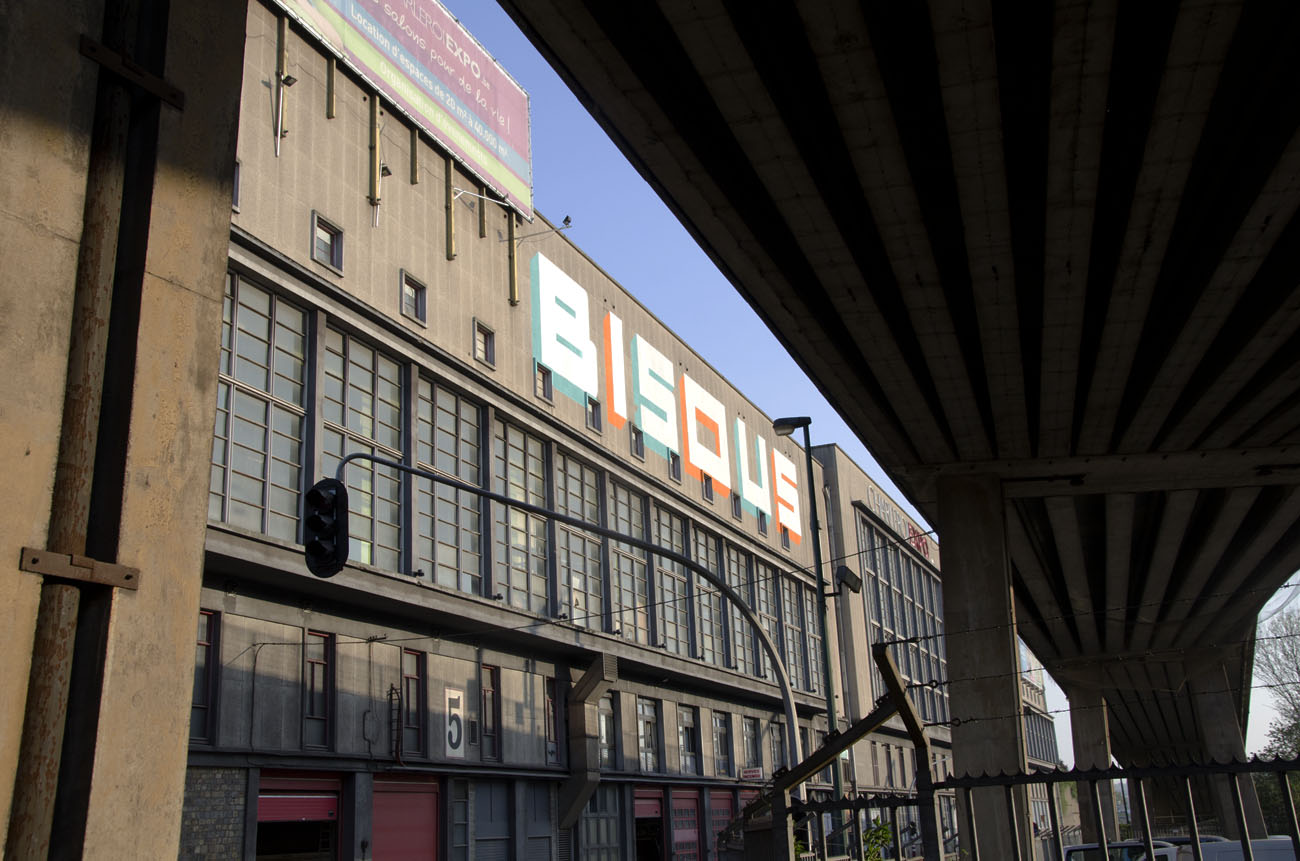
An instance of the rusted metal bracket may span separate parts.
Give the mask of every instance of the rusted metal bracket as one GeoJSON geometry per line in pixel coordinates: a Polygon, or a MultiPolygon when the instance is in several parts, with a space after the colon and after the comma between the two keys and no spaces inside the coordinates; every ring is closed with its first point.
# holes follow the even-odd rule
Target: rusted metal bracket
{"type": "Polygon", "coordinates": [[[25,547],[21,551],[20,570],[35,574],[106,585],[133,590],[138,590],[140,575],[139,569],[118,564],[101,562],[84,556],[63,554],[25,547]]]}
{"type": "Polygon", "coordinates": [[[183,92],[166,81],[143,68],[124,54],[112,50],[83,34],[80,38],[80,53],[126,81],[153,95],[178,110],[183,110],[185,97],[183,92]]]}

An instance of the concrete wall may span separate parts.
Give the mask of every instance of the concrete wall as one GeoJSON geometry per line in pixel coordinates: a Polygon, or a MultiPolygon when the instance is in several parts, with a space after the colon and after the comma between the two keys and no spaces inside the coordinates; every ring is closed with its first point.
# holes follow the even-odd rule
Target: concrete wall
{"type": "MultiPolygon", "coordinates": [[[[186,110],[161,109],[156,136],[158,164],[152,175],[152,218],[132,226],[124,244],[144,249],[138,268],[119,273],[119,289],[140,295],[140,325],[115,330],[136,353],[130,379],[116,378],[132,396],[105,406],[125,418],[123,436],[101,440],[100,453],[125,465],[119,520],[103,527],[116,534],[114,558],[99,559],[140,568],[139,591],[115,593],[108,602],[103,656],[81,653],[92,680],[79,692],[79,716],[98,712],[82,739],[88,752],[67,767],[88,771],[78,781],[77,821],[55,823],[61,840],[75,842],[84,825],[84,842],[102,857],[167,857],[177,852],[204,517],[200,495],[210,443],[217,343],[242,49],[243,5],[178,4],[167,19],[162,77],[187,95],[186,110]]],[[[12,495],[0,522],[5,559],[16,560],[20,546],[45,548],[67,370],[76,265],[81,246],[89,144],[99,66],[77,52],[80,35],[100,36],[105,8],[94,2],[46,9],[41,3],[6,10],[0,77],[0,132],[7,157],[0,171],[0,240],[5,271],[0,355],[5,366],[2,464],[12,495]]],[[[15,571],[12,560],[0,571],[3,617],[0,621],[0,685],[0,812],[9,813],[39,579],[15,571]]],[[[96,246],[100,252],[117,247],[112,233],[96,246]]],[[[73,483],[89,488],[93,476],[86,470],[73,483]]]]}
{"type": "Polygon", "coordinates": [[[29,4],[6,9],[0,58],[0,147],[7,154],[0,162],[0,324],[0,402],[6,405],[0,412],[0,470],[9,493],[0,511],[0,689],[0,830],[0,841],[7,832],[21,735],[41,579],[17,569],[22,546],[45,549],[58,449],[95,92],[96,69],[77,55],[76,34],[96,31],[103,14],[98,2],[75,2],[61,5],[29,4]],[[50,68],[67,71],[51,77],[50,68]]]}

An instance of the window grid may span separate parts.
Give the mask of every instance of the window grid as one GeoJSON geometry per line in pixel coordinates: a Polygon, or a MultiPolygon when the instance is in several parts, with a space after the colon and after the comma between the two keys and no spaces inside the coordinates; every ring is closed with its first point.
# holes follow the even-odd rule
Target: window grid
{"type": "Polygon", "coordinates": [[[700,742],[697,707],[679,704],[677,709],[678,717],[678,734],[680,767],[681,773],[695,775],[700,774],[700,742]]]}
{"type": "Polygon", "coordinates": [[[226,274],[217,400],[209,491],[209,519],[256,531],[287,541],[297,541],[301,490],[306,386],[306,313],[234,274],[226,274]]]}
{"type": "Polygon", "coordinates": [[[216,659],[217,616],[213,611],[201,610],[198,619],[190,727],[190,741],[212,742],[213,732],[212,720],[217,666],[216,659]]]}
{"type": "Polygon", "coordinates": [[[490,366],[495,366],[495,336],[494,331],[482,323],[476,321],[474,325],[474,355],[476,359],[490,366]]]}
{"type": "Polygon", "coordinates": [[[772,762],[773,771],[787,766],[786,749],[786,733],[782,720],[772,720],[769,725],[772,762]]]}
{"type": "MultiPolygon", "coordinates": [[[[557,524],[557,562],[560,611],[576,624],[597,630],[603,630],[603,578],[600,540],[595,536],[565,524],[557,524]]],[[[581,519],[594,525],[600,525],[600,477],[597,470],[565,454],[556,457],[556,494],[557,508],[561,513],[581,519]]]]}
{"type": "MultiPolygon", "coordinates": [[[[770,566],[756,559],[754,580],[755,602],[755,612],[759,617],[763,629],[779,653],[782,649],[782,641],[777,602],[778,585],[776,571],[770,566]]],[[[764,675],[769,678],[773,677],[771,662],[771,658],[766,649],[761,649],[761,658],[764,675]]]]}
{"type": "Polygon", "coordinates": [[[307,631],[304,647],[304,727],[303,734],[304,748],[326,748],[330,746],[330,716],[333,691],[333,675],[334,643],[332,634],[313,631],[307,631]]]}
{"type": "Polygon", "coordinates": [[[559,762],[558,730],[559,726],[559,705],[556,679],[552,677],[546,677],[544,681],[545,693],[545,738],[547,763],[554,764],[559,762]]]}
{"type": "MultiPolygon", "coordinates": [[[[546,616],[549,612],[548,579],[548,524],[544,517],[494,503],[494,589],[512,606],[546,616]]],[[[541,506],[547,505],[544,443],[541,439],[497,419],[494,437],[494,491],[520,501],[541,506]]]]}
{"type": "Polygon", "coordinates": [[[761,768],[762,764],[761,733],[761,725],[758,717],[743,717],[743,740],[745,755],[745,768],[761,768]]]}
{"type": "MultiPolygon", "coordinates": [[[[611,541],[611,586],[613,593],[614,628],[624,637],[639,643],[649,643],[649,594],[646,556],[644,552],[625,543],[611,541]]],[[[612,482],[613,490],[612,494],[611,529],[641,540],[645,540],[644,522],[646,498],[617,482],[612,482]]]]}
{"type": "Polygon", "coordinates": [[[481,727],[480,740],[481,759],[495,761],[501,758],[499,731],[500,725],[499,668],[482,664],[480,680],[481,693],[480,714],[481,727]]]}
{"type": "Polygon", "coordinates": [[[731,715],[725,712],[713,711],[712,716],[712,735],[714,758],[714,776],[725,777],[733,776],[732,759],[731,715]]]}
{"type": "MultiPolygon", "coordinates": [[[[742,615],[739,609],[732,604],[729,608],[731,620],[731,658],[736,671],[752,675],[755,671],[754,652],[754,639],[751,625],[742,615]]],[[[747,606],[753,608],[753,598],[751,589],[749,555],[733,545],[727,544],[727,582],[744,600],[747,606]]]]}
{"type": "MultiPolygon", "coordinates": [[[[696,604],[696,627],[699,658],[710,665],[724,666],[724,620],[723,597],[717,588],[705,581],[703,577],[695,575],[696,604]]],[[[719,538],[697,529],[695,533],[695,562],[721,579],[723,575],[720,565],[719,538]]]]}
{"type": "Polygon", "coordinates": [[[554,390],[553,385],[553,376],[551,371],[542,364],[535,362],[534,386],[536,396],[537,396],[549,402],[553,401],[554,390]]]}
{"type": "MultiPolygon", "coordinates": [[[[416,569],[439,585],[478,595],[482,593],[482,519],[480,498],[470,492],[458,490],[425,478],[416,478],[416,569]]],[[[475,485],[482,485],[481,450],[481,411],[478,404],[422,377],[417,383],[416,459],[418,467],[475,485]]]]}
{"type": "Polygon", "coordinates": [[[802,616],[801,595],[801,584],[792,578],[786,577],[781,579],[780,587],[785,663],[792,687],[806,690],[804,628],[802,616]]]}
{"type": "MultiPolygon", "coordinates": [[[[672,653],[685,656],[689,654],[689,613],[686,568],[680,563],[655,555],[655,576],[657,591],[660,645],[672,653]]],[[[685,556],[684,522],[682,518],[656,505],[654,505],[655,544],[685,556]]]]}
{"type": "Polygon", "coordinates": [[[402,698],[402,753],[420,756],[425,755],[426,673],[426,657],[424,653],[416,650],[404,649],[402,655],[402,673],[403,677],[402,698]]]}
{"type": "Polygon", "coordinates": [[[804,599],[803,616],[805,620],[805,627],[807,647],[807,662],[808,668],[807,689],[813,693],[821,692],[823,675],[822,664],[822,641],[820,619],[818,614],[815,588],[807,587],[802,590],[804,599]]]}
{"type": "Polygon", "coordinates": [[[611,693],[606,693],[600,700],[598,706],[599,762],[601,768],[616,768],[617,737],[618,729],[615,707],[615,699],[611,693]]]}
{"type": "MultiPolygon", "coordinates": [[[[946,680],[946,660],[943,649],[942,598],[938,575],[901,548],[899,542],[859,513],[857,527],[863,578],[862,598],[869,623],[869,633],[872,643],[924,635],[920,642],[904,644],[894,651],[901,675],[906,684],[924,684],[934,679],[942,683],[946,680]]],[[[922,718],[928,721],[945,721],[950,717],[946,687],[941,684],[937,690],[926,688],[916,702],[922,718]]],[[[878,693],[885,689],[878,670],[872,667],[873,689],[878,693]]]]}
{"type": "MultiPolygon", "coordinates": [[[[323,473],[333,476],[343,456],[359,452],[402,461],[403,389],[399,364],[353,337],[331,328],[326,331],[323,383],[323,473]]],[[[349,500],[349,530],[352,560],[393,571],[401,571],[401,479],[397,470],[368,461],[354,461],[346,471],[349,500]]]]}
{"type": "Polygon", "coordinates": [[[641,772],[652,773],[659,771],[659,739],[658,734],[659,712],[659,701],[638,696],[637,708],[639,764],[641,772]]]}
{"type": "Polygon", "coordinates": [[[427,291],[425,285],[403,270],[401,274],[401,311],[403,315],[416,320],[421,323],[426,322],[426,316],[427,308],[426,303],[427,291]]]}

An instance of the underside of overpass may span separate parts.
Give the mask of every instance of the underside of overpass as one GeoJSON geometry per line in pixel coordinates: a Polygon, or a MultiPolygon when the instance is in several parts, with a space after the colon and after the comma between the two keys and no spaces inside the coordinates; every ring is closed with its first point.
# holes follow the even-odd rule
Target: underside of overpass
{"type": "Polygon", "coordinates": [[[1256,613],[1300,563],[1300,67],[1300,4],[1288,2],[815,2],[732,0],[500,0],[506,9],[785,345],[913,502],[941,531],[939,486],[962,477],[992,477],[1000,486],[1015,614],[1022,636],[1062,683],[1102,693],[1108,703],[1112,751],[1123,764],[1203,754],[1214,712],[1197,706],[1190,689],[1220,695],[1244,727],[1256,613]]]}

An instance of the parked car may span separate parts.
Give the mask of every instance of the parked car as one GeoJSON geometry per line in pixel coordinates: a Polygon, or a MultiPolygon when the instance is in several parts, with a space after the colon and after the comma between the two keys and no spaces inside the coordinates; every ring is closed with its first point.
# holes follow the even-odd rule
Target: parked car
{"type": "Polygon", "coordinates": [[[1108,851],[1104,855],[1098,843],[1081,844],[1065,847],[1065,861],[1176,861],[1180,857],[1176,846],[1161,840],[1153,840],[1152,845],[1155,852],[1155,859],[1148,859],[1145,844],[1140,841],[1117,841],[1108,844],[1108,851]]]}
{"type": "MultiPolygon", "coordinates": [[[[1295,861],[1296,857],[1290,837],[1282,836],[1251,840],[1250,845],[1254,861],[1295,861]]],[[[1221,842],[1201,843],[1201,850],[1203,861],[1241,861],[1243,854],[1240,841],[1225,840],[1221,842]]],[[[1179,847],[1177,861],[1192,861],[1194,857],[1191,845],[1179,847]]]]}

